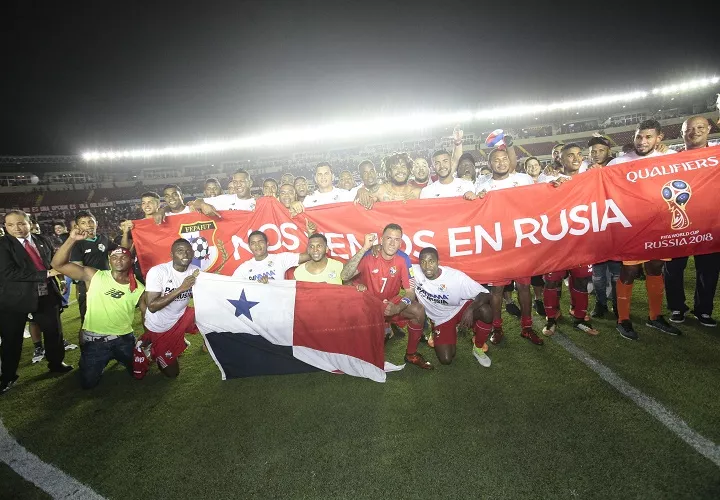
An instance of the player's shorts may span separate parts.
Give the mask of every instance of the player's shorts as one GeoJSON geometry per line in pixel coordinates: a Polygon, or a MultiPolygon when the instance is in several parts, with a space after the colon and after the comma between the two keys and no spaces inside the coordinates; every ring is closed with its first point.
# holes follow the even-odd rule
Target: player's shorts
{"type": "Polygon", "coordinates": [[[488,283],[488,286],[493,287],[504,287],[510,284],[514,281],[516,284],[525,285],[530,285],[531,277],[525,277],[523,278],[516,278],[509,280],[504,280],[488,283]]]}
{"type": "Polygon", "coordinates": [[[183,353],[186,348],[185,337],[185,333],[198,333],[198,329],[195,323],[194,307],[187,307],[184,313],[172,327],[168,331],[159,333],[147,330],[141,339],[151,341],[151,357],[156,360],[158,364],[161,368],[165,368],[176,361],[178,356],[183,353]]]}
{"type": "Polygon", "coordinates": [[[434,336],[434,345],[455,345],[457,342],[457,328],[466,310],[473,301],[466,301],[462,308],[449,320],[437,326],[436,324],[433,332],[434,336]]]}
{"type": "MultiPolygon", "coordinates": [[[[627,266],[640,265],[651,261],[649,260],[633,260],[629,261],[622,261],[622,264],[627,266]]],[[[663,259],[652,259],[654,260],[669,261],[673,260],[669,258],[665,258],[663,259]]]]}
{"type": "Polygon", "coordinates": [[[548,273],[544,275],[545,281],[550,281],[557,282],[561,281],[567,277],[568,273],[573,278],[585,278],[592,277],[592,265],[583,265],[567,270],[548,273]]]}

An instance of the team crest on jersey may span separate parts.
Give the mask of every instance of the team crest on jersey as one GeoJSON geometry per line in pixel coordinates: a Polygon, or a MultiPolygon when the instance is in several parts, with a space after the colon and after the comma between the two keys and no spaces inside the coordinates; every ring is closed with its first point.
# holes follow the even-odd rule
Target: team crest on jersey
{"type": "Polygon", "coordinates": [[[440,291],[446,292],[447,290],[447,285],[443,284],[440,284],[439,287],[440,291]]]}
{"type": "Polygon", "coordinates": [[[188,224],[181,224],[179,231],[179,235],[191,244],[193,252],[193,257],[192,264],[196,265],[203,271],[211,268],[218,258],[218,250],[215,243],[215,237],[217,229],[215,221],[199,221],[188,224]]]}
{"type": "Polygon", "coordinates": [[[268,268],[272,268],[274,266],[274,262],[272,260],[268,260],[267,266],[268,268]]]}
{"type": "Polygon", "coordinates": [[[690,226],[691,222],[686,212],[685,206],[690,200],[692,192],[691,186],[686,182],[682,180],[673,180],[666,183],[661,190],[661,194],[666,203],[671,214],[671,229],[676,231],[685,229],[690,226]]]}
{"type": "Polygon", "coordinates": [[[105,245],[101,243],[99,244],[98,245],[98,249],[100,252],[104,252],[106,249],[105,245]]]}
{"type": "Polygon", "coordinates": [[[328,278],[333,279],[335,279],[337,275],[338,274],[334,271],[332,271],[328,273],[328,278]]]}
{"type": "Polygon", "coordinates": [[[397,273],[397,269],[396,266],[391,266],[389,270],[390,275],[393,276],[397,273]]]}

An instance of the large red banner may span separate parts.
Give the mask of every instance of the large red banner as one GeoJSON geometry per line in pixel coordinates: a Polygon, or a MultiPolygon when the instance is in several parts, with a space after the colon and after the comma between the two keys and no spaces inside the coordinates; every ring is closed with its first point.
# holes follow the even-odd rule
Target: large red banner
{"type": "Polygon", "coordinates": [[[431,245],[438,249],[441,263],[461,270],[480,282],[535,275],[608,260],[633,260],[668,258],[720,251],[720,213],[716,204],[720,194],[720,146],[646,159],[602,169],[592,169],[555,188],[549,183],[490,192],[482,200],[468,201],[458,198],[377,203],[370,211],[353,203],[333,204],[310,209],[293,219],[276,199],[260,198],[254,212],[222,212],[221,220],[197,214],[175,215],[159,226],[148,220],[136,221],[133,236],[143,271],[170,259],[170,245],[180,236],[193,242],[197,262],[204,270],[230,275],[240,263],[252,258],[247,246],[247,235],[254,230],[262,230],[269,238],[269,252],[303,252],[306,247],[306,216],[327,237],[332,258],[347,260],[362,246],[364,233],[381,233],[384,226],[392,222],[400,224],[404,231],[404,250],[415,261],[421,249],[431,245]]]}

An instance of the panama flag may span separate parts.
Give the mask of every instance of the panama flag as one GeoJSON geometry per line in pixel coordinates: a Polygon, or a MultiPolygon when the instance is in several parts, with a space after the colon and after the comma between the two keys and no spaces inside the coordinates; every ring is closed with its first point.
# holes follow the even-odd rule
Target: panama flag
{"type": "Polygon", "coordinates": [[[201,272],[193,288],[196,323],[207,341],[209,350],[220,370],[223,379],[259,375],[296,373],[321,370],[368,378],[380,382],[385,382],[383,305],[380,300],[367,293],[357,292],[356,287],[291,281],[271,281],[267,284],[201,272]]]}

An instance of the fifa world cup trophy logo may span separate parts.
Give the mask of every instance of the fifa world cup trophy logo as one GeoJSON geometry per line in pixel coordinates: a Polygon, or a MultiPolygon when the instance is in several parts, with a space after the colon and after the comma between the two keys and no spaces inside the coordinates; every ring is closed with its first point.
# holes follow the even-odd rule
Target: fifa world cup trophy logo
{"type": "Polygon", "coordinates": [[[671,230],[681,230],[687,228],[690,224],[690,220],[685,210],[685,206],[688,202],[691,196],[692,192],[690,185],[684,181],[680,180],[674,180],[666,183],[662,188],[661,193],[663,198],[668,205],[669,210],[671,214],[671,230]]]}

